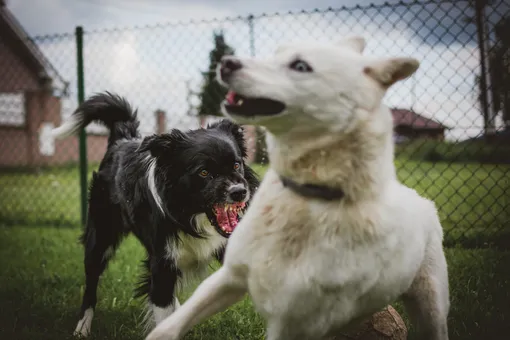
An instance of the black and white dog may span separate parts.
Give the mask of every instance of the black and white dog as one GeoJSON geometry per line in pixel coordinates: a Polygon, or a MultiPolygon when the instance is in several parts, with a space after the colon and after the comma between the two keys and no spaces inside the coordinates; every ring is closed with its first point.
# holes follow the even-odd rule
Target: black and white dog
{"type": "Polygon", "coordinates": [[[83,103],[64,124],[53,131],[54,135],[60,138],[75,134],[94,120],[101,123],[110,129],[107,151],[97,171],[93,173],[89,196],[88,221],[81,240],[85,248],[85,261],[86,285],[82,303],[80,320],[75,331],[75,335],[88,336],[96,304],[98,281],[122,239],[131,232],[136,236],[146,249],[148,258],[145,263],[147,270],[137,290],[137,296],[148,296],[154,326],[175,310],[179,305],[176,295],[181,286],[191,278],[203,278],[207,273],[208,264],[215,258],[221,262],[228,238],[246,209],[252,195],[259,185],[259,181],[253,170],[245,163],[246,149],[242,127],[228,120],[223,120],[205,128],[185,132],[174,129],[171,133],[140,138],[138,116],[125,99],[113,94],[106,92],[93,96],[83,103]]]}

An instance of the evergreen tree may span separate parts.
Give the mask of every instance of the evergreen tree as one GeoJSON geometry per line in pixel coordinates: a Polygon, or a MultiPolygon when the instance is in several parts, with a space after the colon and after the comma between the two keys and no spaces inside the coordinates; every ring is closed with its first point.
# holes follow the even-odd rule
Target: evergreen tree
{"type": "MultiPolygon", "coordinates": [[[[487,91],[491,91],[492,97],[492,109],[497,114],[501,114],[505,129],[510,131],[510,38],[507,33],[510,29],[510,17],[504,17],[495,24],[494,31],[495,40],[489,48],[488,55],[489,63],[489,67],[488,71],[491,82],[490,87],[487,91]]],[[[483,90],[481,87],[481,74],[475,75],[475,84],[478,88],[477,96],[481,102],[481,94],[483,90]]]]}
{"type": "Polygon", "coordinates": [[[227,93],[227,89],[220,85],[216,80],[216,66],[224,55],[233,55],[235,50],[226,44],[223,32],[221,31],[218,33],[214,32],[214,48],[209,55],[210,62],[208,70],[203,73],[205,82],[204,83],[200,95],[201,103],[198,112],[199,115],[208,115],[221,116],[220,105],[227,93]]]}

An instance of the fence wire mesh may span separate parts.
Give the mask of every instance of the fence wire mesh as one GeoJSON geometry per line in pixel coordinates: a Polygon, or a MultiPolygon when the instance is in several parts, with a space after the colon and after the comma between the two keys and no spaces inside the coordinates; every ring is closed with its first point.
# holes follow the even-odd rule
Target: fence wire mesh
{"type": "MultiPolygon", "coordinates": [[[[215,64],[223,54],[268,56],[283,42],[305,40],[334,41],[346,35],[361,34],[369,39],[365,53],[381,56],[412,56],[420,60],[422,66],[414,76],[391,89],[384,101],[393,111],[398,176],[406,184],[436,202],[445,230],[446,245],[462,244],[466,247],[496,245],[507,248],[510,243],[509,181],[510,147],[510,41],[510,6],[505,0],[489,1],[477,12],[476,1],[420,1],[263,15],[122,29],[91,31],[84,28],[84,68],[86,96],[106,90],[120,94],[139,110],[142,134],[160,133],[172,128],[189,129],[198,127],[219,118],[218,106],[225,92],[212,80],[215,64]]],[[[23,46],[12,47],[4,40],[0,49],[6,51],[0,62],[3,78],[0,91],[0,223],[71,226],[80,225],[80,189],[78,171],[79,148],[77,137],[54,141],[48,132],[70,115],[77,106],[76,38],[73,33],[20,39],[23,46]]],[[[89,178],[106,150],[106,130],[93,124],[87,128],[87,152],[89,178]]],[[[247,133],[251,160],[262,164],[267,163],[262,132],[249,128],[247,133]]]]}

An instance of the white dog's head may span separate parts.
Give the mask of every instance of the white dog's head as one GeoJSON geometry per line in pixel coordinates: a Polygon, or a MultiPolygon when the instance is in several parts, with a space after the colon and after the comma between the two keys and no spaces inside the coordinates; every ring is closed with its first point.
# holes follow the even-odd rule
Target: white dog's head
{"type": "Polygon", "coordinates": [[[322,129],[339,132],[345,132],[356,126],[359,121],[364,119],[380,107],[383,96],[389,87],[397,81],[407,78],[415,72],[419,65],[417,60],[410,58],[377,58],[361,55],[366,45],[363,37],[351,37],[334,44],[307,43],[293,43],[280,47],[272,57],[265,60],[225,56],[217,69],[217,80],[230,89],[222,106],[223,113],[239,123],[264,126],[274,135],[283,134],[291,130],[322,129]]]}

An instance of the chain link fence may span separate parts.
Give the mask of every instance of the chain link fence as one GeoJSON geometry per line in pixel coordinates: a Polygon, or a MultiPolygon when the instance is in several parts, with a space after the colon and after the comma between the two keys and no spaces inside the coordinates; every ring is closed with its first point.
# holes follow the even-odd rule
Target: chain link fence
{"type": "MultiPolygon", "coordinates": [[[[349,34],[362,34],[369,40],[365,53],[383,56],[413,56],[421,61],[421,67],[414,76],[391,89],[384,101],[393,111],[398,176],[406,184],[436,202],[445,230],[446,245],[460,244],[466,247],[495,245],[508,248],[510,244],[510,170],[510,40],[506,32],[510,31],[510,5],[504,0],[486,2],[461,1],[421,1],[286,13],[279,13],[205,21],[94,31],[84,28],[83,47],[85,97],[106,90],[125,96],[133,106],[138,108],[142,134],[160,133],[172,128],[185,129],[197,128],[220,117],[217,108],[225,92],[211,79],[215,64],[223,54],[267,56],[282,42],[305,40],[333,41],[349,34]]],[[[77,58],[76,35],[71,33],[31,38],[21,37],[19,45],[12,49],[6,40],[1,42],[5,51],[0,64],[3,82],[0,88],[0,224],[75,226],[80,224],[79,138],[54,141],[48,133],[77,108],[77,58]]],[[[107,132],[101,127],[92,125],[87,128],[87,175],[96,168],[105,151],[107,132]]],[[[249,127],[250,159],[257,163],[267,163],[262,132],[249,127]]]]}

